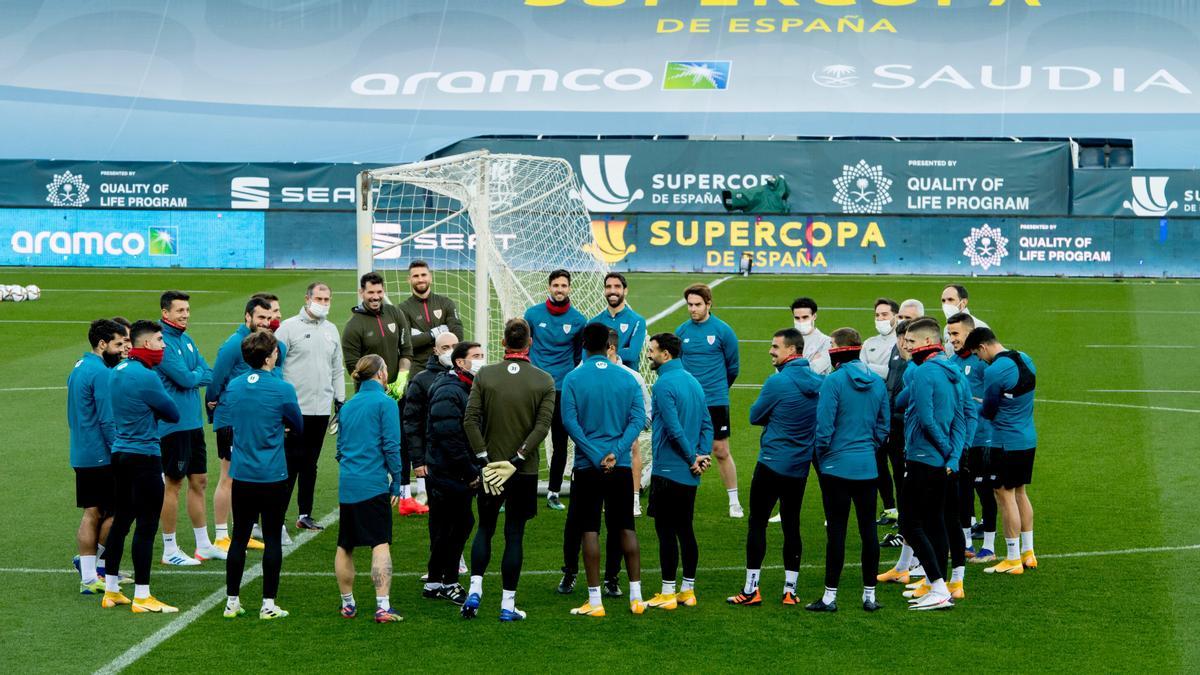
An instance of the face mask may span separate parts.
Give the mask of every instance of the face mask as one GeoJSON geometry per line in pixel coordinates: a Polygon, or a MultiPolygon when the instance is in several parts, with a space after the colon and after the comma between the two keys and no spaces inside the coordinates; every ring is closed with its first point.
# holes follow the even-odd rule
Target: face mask
{"type": "Polygon", "coordinates": [[[164,350],[152,350],[144,348],[134,348],[130,350],[130,357],[142,362],[146,367],[153,368],[159,365],[162,361],[164,354],[164,350]]]}
{"type": "Polygon", "coordinates": [[[889,320],[875,320],[875,327],[880,336],[885,336],[890,334],[894,328],[893,323],[889,320]]]}
{"type": "Polygon", "coordinates": [[[959,307],[954,304],[947,303],[942,305],[942,308],[945,315],[946,319],[948,319],[961,311],[959,307]]]}
{"type": "Polygon", "coordinates": [[[118,352],[112,353],[103,351],[102,356],[104,362],[107,367],[112,368],[119,364],[123,358],[122,353],[118,352]]]}
{"type": "Polygon", "coordinates": [[[329,305],[326,305],[314,302],[310,302],[307,307],[309,313],[317,319],[324,319],[328,316],[329,310],[329,305]]]}
{"type": "Polygon", "coordinates": [[[470,361],[470,372],[474,375],[479,373],[479,372],[486,363],[486,359],[474,359],[470,361]]]}
{"type": "Polygon", "coordinates": [[[448,351],[438,355],[438,360],[441,365],[447,368],[452,367],[452,358],[451,360],[452,352],[448,351]]]}
{"type": "Polygon", "coordinates": [[[803,335],[807,336],[814,330],[814,325],[812,321],[802,321],[796,320],[794,323],[795,328],[803,335]]]}
{"type": "Polygon", "coordinates": [[[272,319],[268,325],[268,329],[273,333],[277,331],[281,324],[280,320],[276,319],[272,319]]]}

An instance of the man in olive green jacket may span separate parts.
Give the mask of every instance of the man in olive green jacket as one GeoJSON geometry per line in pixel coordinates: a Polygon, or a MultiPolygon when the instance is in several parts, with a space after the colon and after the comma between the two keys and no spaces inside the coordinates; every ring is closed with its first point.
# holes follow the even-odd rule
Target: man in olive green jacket
{"type": "Polygon", "coordinates": [[[347,372],[353,373],[358,360],[368,354],[377,354],[386,361],[389,379],[389,391],[403,392],[413,357],[413,353],[410,327],[407,318],[397,306],[385,303],[384,279],[374,271],[363,275],[360,281],[360,291],[361,303],[353,308],[351,316],[343,329],[342,342],[344,362],[347,372]],[[391,386],[399,380],[399,387],[391,386]]]}
{"type": "Polygon", "coordinates": [[[433,351],[435,339],[442,333],[451,332],[461,341],[465,336],[463,325],[454,302],[449,298],[432,292],[432,275],[427,263],[422,260],[413,260],[409,266],[409,283],[413,294],[397,306],[405,315],[409,324],[413,355],[410,378],[423,371],[433,351]]]}

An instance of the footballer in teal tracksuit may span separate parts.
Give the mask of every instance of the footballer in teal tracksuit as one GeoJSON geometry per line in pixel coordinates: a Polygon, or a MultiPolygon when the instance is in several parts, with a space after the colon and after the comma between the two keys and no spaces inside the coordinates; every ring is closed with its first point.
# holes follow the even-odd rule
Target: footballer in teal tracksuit
{"type": "MultiPolygon", "coordinates": [[[[997,506],[993,489],[994,476],[989,465],[990,450],[993,431],[991,421],[977,414],[975,432],[968,440],[964,457],[960,462],[958,511],[961,528],[970,528],[974,512],[974,501],[977,494],[980,504],[982,529],[985,534],[985,550],[993,550],[997,519],[997,506]]],[[[963,371],[970,395],[971,403],[977,411],[984,394],[984,381],[987,364],[975,354],[965,349],[951,356],[951,362],[963,371]]]]}
{"type": "MultiPolygon", "coordinates": [[[[205,401],[210,404],[217,404],[211,415],[213,429],[217,433],[218,457],[223,460],[230,461],[229,452],[232,440],[230,414],[228,406],[221,405],[222,396],[231,381],[247,372],[250,368],[243,357],[241,351],[241,343],[252,331],[248,325],[242,325],[225,341],[219,349],[211,374],[211,380],[206,389],[205,401]]],[[[275,368],[270,372],[271,376],[282,379],[283,364],[286,357],[286,346],[282,343],[278,343],[278,357],[275,368]]]]}
{"type": "MultiPolygon", "coordinates": [[[[178,409],[165,390],[159,377],[153,370],[161,356],[161,349],[135,347],[127,358],[115,367],[110,376],[109,397],[114,429],[112,456],[114,471],[116,511],[106,547],[106,573],[109,580],[118,577],[125,539],[132,524],[136,521],[132,544],[135,584],[148,588],[153,545],[158,526],[164,491],[158,432],[159,421],[176,422],[181,418],[178,409]]],[[[130,331],[135,344],[139,342],[161,345],[161,339],[145,340],[151,330],[156,338],[158,330],[147,326],[150,322],[138,321],[130,331]]],[[[115,591],[111,581],[108,590],[115,591]]]]}
{"type": "Polygon", "coordinates": [[[825,596],[806,608],[815,611],[829,611],[835,604],[836,594],[844,562],[844,552],[850,508],[853,504],[862,545],[861,568],[864,589],[871,589],[863,598],[864,610],[873,611],[878,608],[873,596],[880,553],[875,531],[875,508],[877,497],[877,476],[876,451],[884,443],[890,430],[890,407],[884,380],[860,361],[861,344],[836,346],[841,333],[834,331],[835,347],[830,349],[830,358],[834,368],[821,385],[817,416],[815,455],[827,524],[827,542],[825,568],[825,596]]]}
{"type": "Polygon", "coordinates": [[[1011,350],[997,354],[985,370],[981,417],[992,422],[992,446],[1002,453],[1003,457],[997,477],[998,483],[1008,490],[1030,484],[1037,437],[1033,416],[1036,379],[1036,368],[1031,358],[1023,352],[1011,350]]]}
{"type": "Polygon", "coordinates": [[[531,306],[525,311],[524,318],[530,328],[532,342],[529,351],[529,361],[536,367],[550,374],[559,393],[556,399],[549,437],[551,448],[551,457],[548,487],[552,503],[557,503],[557,495],[560,490],[566,466],[568,436],[562,421],[561,394],[564,377],[582,361],[582,331],[587,322],[586,317],[571,305],[569,298],[564,294],[561,299],[549,298],[543,303],[531,306]]]}
{"type": "Polygon", "coordinates": [[[690,319],[679,326],[674,332],[682,341],[682,366],[701,383],[706,399],[706,405],[712,417],[714,440],[728,439],[731,433],[729,389],[737,378],[740,369],[737,337],[729,325],[710,313],[705,320],[699,322],[690,319]]]}
{"type": "Polygon", "coordinates": [[[203,430],[202,407],[199,388],[210,384],[212,377],[212,371],[186,330],[164,319],[159,322],[163,330],[164,358],[157,370],[166,390],[180,410],[180,421],[174,424],[160,423],[159,428],[161,450],[165,475],[176,481],[193,474],[207,474],[206,449],[203,430]]]}
{"type": "Polygon", "coordinates": [[[603,310],[593,318],[590,322],[601,323],[618,333],[617,354],[624,365],[635,370],[640,370],[641,357],[646,338],[646,324],[644,318],[625,303],[621,310],[614,314],[608,309],[603,310]]]}
{"type": "MultiPolygon", "coordinates": [[[[261,519],[264,548],[262,563],[264,608],[263,619],[277,596],[282,558],[282,530],[288,499],[288,471],[284,446],[285,428],[300,433],[303,426],[303,418],[293,386],[271,372],[275,365],[275,352],[273,348],[264,363],[247,364],[249,370],[230,381],[221,396],[221,406],[228,406],[226,417],[233,433],[231,460],[233,530],[226,565],[227,594],[233,598],[239,594],[245,561],[245,553],[254,525],[261,519]]],[[[253,359],[263,358],[261,354],[250,354],[253,359]]]]}
{"type": "Polygon", "coordinates": [[[691,593],[698,563],[698,548],[693,527],[694,505],[700,476],[692,471],[699,458],[707,458],[712,446],[713,428],[703,387],[697,379],[685,369],[681,358],[682,345],[677,335],[661,334],[651,341],[672,358],[654,361],[655,351],[651,351],[652,366],[657,370],[658,378],[652,389],[652,470],[649,515],[654,518],[659,543],[664,602],[675,602],[674,592],[677,567],[682,555],[683,586],[680,593],[691,593]]]}
{"type": "MultiPolygon", "coordinates": [[[[742,595],[753,598],[766,551],[768,522],[772,511],[778,502],[783,538],[783,556],[786,579],[784,594],[794,602],[796,578],[802,554],[802,540],[800,534],[800,513],[813,453],[818,397],[823,378],[812,371],[807,360],[800,356],[801,337],[797,331],[790,342],[779,343],[784,348],[791,347],[790,353],[765,382],[749,413],[750,424],[763,427],[760,439],[760,450],[751,483],[746,551],[748,579],[742,595]]],[[[778,343],[781,338],[778,332],[773,340],[778,343]]]]}

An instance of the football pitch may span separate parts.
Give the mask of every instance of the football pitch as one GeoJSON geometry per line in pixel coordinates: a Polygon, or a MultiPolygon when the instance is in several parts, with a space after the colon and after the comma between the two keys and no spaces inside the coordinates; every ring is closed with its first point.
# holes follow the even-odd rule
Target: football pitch
{"type": "MultiPolygon", "coordinates": [[[[1006,346],[1028,352],[1037,363],[1038,458],[1031,487],[1039,568],[1018,577],[991,577],[969,564],[965,598],[949,613],[908,613],[898,585],[879,587],[880,613],[860,610],[857,537],[850,532],[839,613],[826,615],[778,604],[783,578],[778,528],[770,529],[761,608],[729,607],[723,601],[743,584],[746,520],[730,520],[717,471],[704,476],[697,501],[696,530],[700,548],[697,607],[631,616],[624,599],[607,599],[604,620],[570,616],[587,595],[582,581],[572,597],[556,595],[564,514],[543,507],[528,525],[518,605],[530,615],[522,624],[499,624],[501,534],[496,537],[479,620],[463,622],[452,605],[419,596],[429,540],[424,517],[394,520],[392,604],[406,617],[401,625],[374,625],[367,610],[354,620],[342,619],[332,570],[337,523],[315,537],[296,537],[294,501],[287,521],[296,544],[286,549],[278,601],[292,616],[276,622],[221,618],[225,567],[218,561],[187,569],[158,566],[161,539],[155,544],[154,595],[182,610],[174,615],[133,615],[126,609],[100,610],[98,597],[78,595],[78,575],[70,565],[79,518],[67,453],[65,383],[72,365],[87,348],[86,323],[97,317],[158,318],[158,293],[170,287],[192,292],[191,333],[211,365],[218,347],[239,322],[247,295],[268,289],[281,297],[285,319],[299,309],[307,283],[322,279],[335,289],[332,317],[340,326],[356,301],[350,272],[98,271],[4,269],[4,283],[39,284],[44,294],[38,303],[0,304],[0,396],[5,457],[0,479],[0,578],[5,579],[0,624],[0,670],[11,673],[115,671],[178,673],[226,671],[382,671],[406,668],[435,671],[657,670],[662,671],[952,671],[1196,671],[1200,666],[1200,533],[1200,343],[1200,281],[771,276],[727,279],[715,291],[714,311],[741,337],[741,374],[732,393],[733,437],[743,504],[747,503],[759,432],[747,422],[749,408],[771,368],[766,352],[773,331],[792,324],[787,305],[804,294],[819,302],[818,326],[826,332],[848,325],[870,335],[875,297],[918,298],[935,314],[944,282],[966,283],[973,312],[988,322],[1006,346]]],[[[823,588],[824,537],[819,489],[811,477],[802,514],[803,555],[798,592],[803,603],[818,598],[823,588]]],[[[715,275],[630,274],[630,304],[647,318],[668,310],[688,283],[715,281],[715,275]]],[[[332,520],[337,508],[334,438],[328,438],[321,460],[314,517],[332,520]]],[[[638,518],[645,592],[656,593],[660,581],[653,523],[638,518]]],[[[359,552],[356,595],[363,609],[373,607],[368,558],[359,552]]],[[[678,307],[650,326],[650,333],[673,330],[687,315],[678,307]]],[[[192,552],[191,526],[182,507],[178,530],[182,549],[192,552]]],[[[257,608],[262,584],[255,579],[242,591],[244,605],[257,608]]],[[[213,437],[208,431],[210,487],[219,476],[213,437]]],[[[882,567],[895,560],[896,549],[884,549],[882,567]]]]}

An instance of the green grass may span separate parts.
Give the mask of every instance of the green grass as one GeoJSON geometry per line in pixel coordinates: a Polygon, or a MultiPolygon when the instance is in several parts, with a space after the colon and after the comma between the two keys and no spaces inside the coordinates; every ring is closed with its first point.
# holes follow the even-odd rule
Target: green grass
{"type": "MultiPolygon", "coordinates": [[[[489,574],[481,620],[464,625],[450,606],[420,599],[417,577],[423,569],[427,540],[424,519],[396,520],[393,552],[397,571],[391,599],[407,619],[396,627],[340,619],[332,566],[336,528],[320,535],[285,559],[283,579],[279,601],[293,616],[270,624],[248,618],[227,623],[214,608],[133,664],[139,672],[284,669],[362,671],[415,667],[432,670],[530,671],[563,668],[694,670],[963,670],[1003,663],[1007,670],[1195,671],[1200,664],[1196,568],[1198,545],[1200,394],[1098,393],[1089,389],[1197,389],[1198,282],[989,279],[968,281],[974,311],[994,327],[1006,345],[1028,351],[1039,364],[1039,456],[1032,488],[1041,569],[1018,578],[992,578],[968,568],[967,599],[951,612],[931,616],[908,613],[896,587],[880,588],[884,612],[871,616],[857,610],[857,550],[851,542],[843,583],[843,610],[821,617],[774,604],[782,583],[777,530],[770,535],[763,608],[730,608],[722,600],[741,586],[746,522],[725,518],[725,494],[715,473],[704,479],[696,512],[700,549],[699,608],[634,617],[609,600],[609,617],[599,621],[568,616],[567,609],[583,601],[582,588],[570,599],[555,595],[564,514],[543,509],[529,525],[519,603],[531,616],[523,625],[498,625],[499,579],[489,574]],[[1175,546],[1171,551],[1064,557],[1075,553],[1175,546]],[[1106,403],[1141,407],[1100,407],[1050,401],[1106,403]],[[1151,345],[1190,345],[1192,349],[1159,349],[1151,345]]],[[[344,318],[354,297],[350,273],[5,270],[5,282],[37,283],[46,290],[40,303],[0,304],[0,401],[6,468],[0,475],[0,566],[7,582],[0,634],[0,670],[7,672],[94,672],[173,619],[100,610],[94,598],[76,595],[77,578],[69,568],[78,518],[66,448],[64,380],[85,346],[86,322],[98,316],[154,317],[163,287],[193,291],[193,336],[209,360],[236,323],[247,294],[268,289],[282,296],[285,316],[297,310],[308,281],[325,278],[336,289],[333,317],[344,318]]],[[[741,384],[760,384],[771,371],[762,340],[791,321],[785,307],[796,295],[812,295],[824,306],[817,322],[827,332],[846,324],[870,331],[870,303],[878,296],[917,297],[935,311],[943,279],[792,276],[732,279],[716,289],[716,311],[743,339],[741,384]],[[778,305],[778,311],[737,308],[778,305]]],[[[209,563],[195,570],[154,570],[155,595],[186,610],[223,585],[222,566],[209,563]]],[[[805,545],[799,590],[806,601],[821,593],[824,542],[819,487],[810,482],[801,524],[805,545]]],[[[668,306],[688,282],[712,280],[704,275],[633,275],[631,301],[647,317],[668,306]]],[[[745,420],[756,390],[734,389],[734,448],[742,490],[748,490],[758,435],[745,420]]],[[[321,516],[336,508],[336,466],[330,441],[322,457],[316,510],[321,516]]],[[[640,519],[644,586],[652,593],[659,582],[652,522],[640,519]]],[[[363,607],[372,606],[369,578],[361,576],[355,589],[363,607]]],[[[686,317],[681,308],[650,328],[670,331],[686,317]]],[[[261,584],[254,581],[243,591],[245,605],[255,608],[261,584]]],[[[190,524],[181,508],[180,541],[191,547],[190,524]]],[[[216,464],[210,435],[210,478],[215,484],[216,464]]]]}

